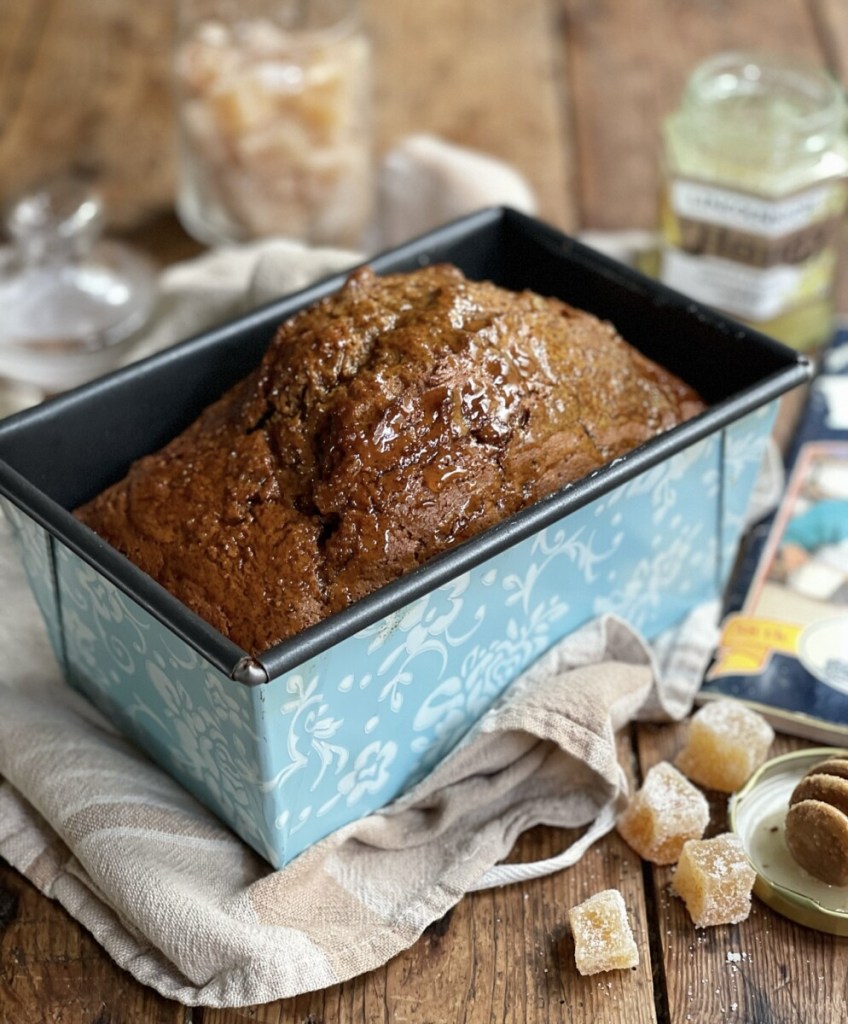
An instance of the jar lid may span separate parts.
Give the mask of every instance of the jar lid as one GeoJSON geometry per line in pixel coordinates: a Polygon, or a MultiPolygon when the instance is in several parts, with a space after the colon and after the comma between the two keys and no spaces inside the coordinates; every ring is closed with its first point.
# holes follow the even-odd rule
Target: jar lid
{"type": "Polygon", "coordinates": [[[846,106],[844,94],[837,80],[824,68],[815,63],[784,55],[740,51],[717,54],[697,66],[686,84],[679,113],[689,134],[707,149],[732,151],[738,161],[761,160],[766,152],[775,163],[803,155],[814,158],[826,152],[846,130],[846,106]]]}
{"type": "Polygon", "coordinates": [[[729,802],[729,826],[741,837],[748,858],[757,873],[754,892],[763,902],[782,915],[805,926],[833,934],[848,936],[848,886],[831,886],[814,877],[795,862],[786,845],[784,825],[791,795],[796,785],[809,769],[832,755],[848,756],[845,748],[822,747],[802,750],[775,758],[765,763],[729,802]]]}

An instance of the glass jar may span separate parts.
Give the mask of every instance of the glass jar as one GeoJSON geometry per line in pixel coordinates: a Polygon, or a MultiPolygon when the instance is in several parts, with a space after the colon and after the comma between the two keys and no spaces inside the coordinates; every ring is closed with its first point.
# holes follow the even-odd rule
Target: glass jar
{"type": "Polygon", "coordinates": [[[308,243],[357,247],[373,211],[374,183],[372,148],[370,49],[355,0],[179,0],[175,69],[179,138],[178,214],[187,231],[207,245],[234,243],[271,235],[297,239],[308,243]]]}
{"type": "Polygon", "coordinates": [[[127,357],[138,334],[152,314],[156,296],[155,271],[148,259],[121,243],[101,237],[105,217],[102,199],[95,189],[75,178],[58,178],[30,188],[10,204],[3,223],[12,244],[0,247],[0,418],[111,371],[127,357]]]}
{"type": "Polygon", "coordinates": [[[679,108],[664,123],[664,160],[660,223],[662,239],[660,277],[666,284],[804,351],[827,340],[832,329],[833,293],[839,234],[846,201],[847,152],[845,99],[837,82],[822,68],[789,58],[742,53],[722,53],[706,61],[692,73],[679,108]]]}

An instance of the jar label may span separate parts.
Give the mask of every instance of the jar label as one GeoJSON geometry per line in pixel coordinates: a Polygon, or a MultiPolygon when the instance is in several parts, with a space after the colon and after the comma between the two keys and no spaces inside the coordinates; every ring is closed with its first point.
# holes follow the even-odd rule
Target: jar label
{"type": "Polygon", "coordinates": [[[774,318],[789,309],[827,293],[832,282],[836,263],[835,239],[845,201],[845,184],[840,178],[828,181],[796,193],[775,199],[692,180],[677,179],[669,183],[661,280],[672,287],[742,319],[758,321],[774,318]]]}
{"type": "Polygon", "coordinates": [[[800,265],[781,265],[759,268],[729,259],[706,255],[695,255],[669,247],[663,254],[662,280],[669,286],[711,306],[743,319],[762,322],[776,317],[792,306],[827,293],[834,272],[836,258],[834,249],[828,249],[800,265]]]}
{"type": "Polygon", "coordinates": [[[671,206],[681,219],[716,226],[773,239],[781,238],[807,228],[811,223],[827,219],[840,212],[844,203],[844,188],[840,182],[828,182],[776,200],[700,182],[678,179],[671,184],[671,206]]]}

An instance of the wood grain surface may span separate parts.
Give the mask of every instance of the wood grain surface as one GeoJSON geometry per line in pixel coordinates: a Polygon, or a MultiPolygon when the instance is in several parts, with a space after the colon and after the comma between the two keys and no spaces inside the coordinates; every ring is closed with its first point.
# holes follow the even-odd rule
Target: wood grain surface
{"type": "MultiPolygon", "coordinates": [[[[830,1024],[848,1020],[848,942],[791,924],[757,902],[749,920],[738,926],[697,931],[669,889],[670,869],[646,867],[615,834],[595,846],[576,867],[544,880],[469,896],[407,951],[379,970],[343,985],[276,1004],[223,1011],[192,1009],[164,1000],[115,967],[85,930],[8,866],[0,863],[0,1024],[152,1024],[278,1024],[440,1024],[444,1022],[549,1022],[793,1024],[807,1020],[830,1024]],[[596,890],[615,885],[624,893],[640,953],[638,970],[580,978],[566,924],[568,908],[596,890]]],[[[375,44],[378,143],[382,152],[407,133],[425,131],[501,156],[522,171],[536,192],[542,217],[565,229],[653,229],[656,213],[660,119],[674,107],[686,76],[699,58],[719,49],[757,48],[805,54],[827,63],[837,75],[848,75],[848,4],[841,0],[697,0],[365,0],[365,12],[375,44]]],[[[171,0],[131,4],[123,0],[0,0],[0,200],[40,179],[71,168],[90,176],[104,192],[112,231],[146,249],[162,266],[201,250],[177,222],[173,209],[175,167],[170,72],[171,0]]],[[[620,735],[620,755],[636,784],[652,763],[672,755],[682,741],[681,726],[637,727],[620,735]]],[[[569,840],[553,829],[537,829],[521,838],[513,857],[526,860],[552,854],[569,840]]],[[[726,800],[713,799],[711,832],[726,827],[726,800]]],[[[779,751],[801,745],[780,737],[779,751]]]]}

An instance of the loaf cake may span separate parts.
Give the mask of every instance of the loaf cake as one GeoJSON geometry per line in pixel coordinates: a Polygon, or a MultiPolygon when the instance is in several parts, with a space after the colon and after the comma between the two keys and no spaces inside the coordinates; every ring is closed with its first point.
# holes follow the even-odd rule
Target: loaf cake
{"type": "Polygon", "coordinates": [[[703,410],[703,402],[688,385],[629,346],[611,324],[558,300],[467,280],[455,266],[438,265],[379,278],[369,267],[356,270],[338,293],[300,312],[280,326],[261,364],[163,449],[134,463],[125,477],[76,511],[80,519],[207,621],[247,651],[256,655],[524,507],[703,410]]]}

